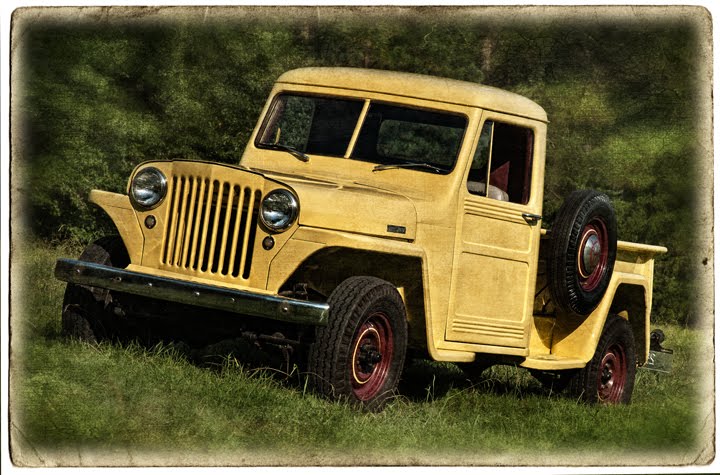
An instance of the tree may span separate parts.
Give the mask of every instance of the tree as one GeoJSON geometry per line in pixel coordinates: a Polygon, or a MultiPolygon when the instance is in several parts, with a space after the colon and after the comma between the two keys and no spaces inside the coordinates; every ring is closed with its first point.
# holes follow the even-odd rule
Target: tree
{"type": "Polygon", "coordinates": [[[287,69],[312,65],[369,67],[443,76],[500,87],[528,96],[544,107],[550,118],[547,154],[544,214],[548,225],[566,195],[575,189],[594,188],[610,194],[617,211],[621,239],[666,245],[671,253],[659,260],[656,270],[655,309],[660,321],[691,322],[694,278],[690,270],[699,260],[693,236],[697,225],[695,198],[699,145],[708,141],[697,133],[698,32],[696,22],[662,18],[643,21],[558,16],[542,23],[522,14],[496,18],[491,10],[455,9],[284,9],[272,8],[229,17],[180,16],[160,21],[118,16],[110,19],[19,22],[22,35],[17,35],[19,64],[13,105],[23,135],[14,141],[15,166],[24,169],[29,181],[23,184],[33,231],[41,237],[86,240],[108,231],[109,222],[97,219],[102,215],[87,204],[86,197],[91,188],[123,192],[131,169],[143,160],[185,158],[237,163],[274,80],[287,69]]]}

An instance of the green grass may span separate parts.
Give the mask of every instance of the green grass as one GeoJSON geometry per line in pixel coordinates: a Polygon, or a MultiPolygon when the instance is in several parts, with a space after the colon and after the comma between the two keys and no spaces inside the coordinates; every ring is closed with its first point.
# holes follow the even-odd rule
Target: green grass
{"type": "Polygon", "coordinates": [[[247,369],[234,357],[224,358],[220,366],[201,366],[191,363],[180,348],[169,344],[148,349],[137,345],[91,344],[61,338],[59,319],[64,284],[51,277],[55,257],[78,254],[78,249],[36,244],[15,252],[12,280],[11,437],[15,462],[28,465],[136,464],[303,465],[328,464],[470,464],[551,465],[684,464],[707,461],[711,454],[703,451],[712,434],[711,367],[700,364],[700,349],[709,347],[710,333],[665,326],[669,346],[675,349],[674,372],[667,376],[640,370],[632,405],[623,407],[592,407],[545,391],[526,371],[508,367],[493,367],[482,382],[471,384],[454,365],[418,361],[408,365],[399,394],[381,414],[361,413],[345,405],[321,400],[306,391],[301,374],[279,379],[273,372],[247,369]]]}

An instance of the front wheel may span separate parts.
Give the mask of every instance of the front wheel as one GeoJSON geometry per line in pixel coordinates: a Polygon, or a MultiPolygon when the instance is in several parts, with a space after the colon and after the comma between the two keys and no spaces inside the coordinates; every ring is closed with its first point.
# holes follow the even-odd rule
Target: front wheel
{"type": "Polygon", "coordinates": [[[333,292],[328,301],[330,312],[328,326],[316,328],[315,341],[311,347],[308,364],[313,385],[320,394],[333,400],[345,400],[369,410],[379,410],[384,406],[388,398],[396,390],[404,362],[407,343],[407,327],[404,303],[393,284],[374,277],[351,277],[340,284],[333,292]]]}
{"type": "Polygon", "coordinates": [[[628,321],[616,315],[609,315],[599,342],[592,359],[571,381],[570,390],[584,401],[591,403],[616,404],[626,404],[630,403],[635,381],[636,365],[636,358],[633,334],[628,321]]]}
{"type": "MultiPolygon", "coordinates": [[[[114,336],[112,320],[106,317],[106,308],[111,299],[111,293],[106,289],[69,283],[67,286],[64,297],[62,311],[62,331],[64,335],[93,343],[101,339],[114,336]]],[[[96,241],[87,246],[79,258],[79,260],[108,266],[124,268],[129,264],[130,260],[122,239],[118,236],[107,236],[96,241]]]]}

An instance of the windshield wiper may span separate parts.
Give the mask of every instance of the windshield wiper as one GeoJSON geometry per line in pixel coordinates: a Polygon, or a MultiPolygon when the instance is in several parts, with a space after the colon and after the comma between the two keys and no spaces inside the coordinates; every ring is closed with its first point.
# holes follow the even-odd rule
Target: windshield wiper
{"type": "Polygon", "coordinates": [[[378,165],[373,168],[373,172],[377,171],[381,171],[390,169],[409,168],[427,168],[432,170],[438,173],[442,173],[446,171],[446,170],[430,164],[421,162],[407,162],[409,163],[390,164],[382,165],[378,165]]]}
{"type": "Polygon", "coordinates": [[[304,153],[298,150],[291,146],[280,144],[265,143],[261,142],[259,145],[272,149],[277,150],[285,151],[289,153],[299,160],[306,162],[310,161],[310,157],[304,153]]]}

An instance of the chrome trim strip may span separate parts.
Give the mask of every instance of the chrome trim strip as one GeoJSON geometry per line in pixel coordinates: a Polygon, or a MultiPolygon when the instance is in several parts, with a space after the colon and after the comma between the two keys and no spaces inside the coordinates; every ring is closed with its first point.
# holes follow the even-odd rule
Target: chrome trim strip
{"type": "Polygon", "coordinates": [[[313,302],[220,287],[155,276],[72,259],[58,259],[55,269],[55,277],[60,280],[71,283],[109,289],[164,300],[283,321],[295,323],[317,325],[327,325],[329,305],[323,303],[313,302]]]}

